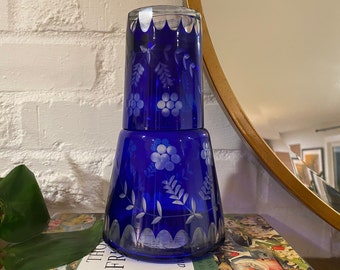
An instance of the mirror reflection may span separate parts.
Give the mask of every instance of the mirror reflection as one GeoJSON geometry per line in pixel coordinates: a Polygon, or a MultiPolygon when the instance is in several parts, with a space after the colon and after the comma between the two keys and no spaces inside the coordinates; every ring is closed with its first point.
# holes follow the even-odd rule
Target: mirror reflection
{"type": "Polygon", "coordinates": [[[201,0],[209,31],[221,65],[236,96],[246,114],[256,129],[290,170],[310,189],[336,210],[340,212],[340,52],[340,1],[334,0],[322,1],[296,0],[260,0],[256,1],[236,0],[213,1],[201,0]]]}

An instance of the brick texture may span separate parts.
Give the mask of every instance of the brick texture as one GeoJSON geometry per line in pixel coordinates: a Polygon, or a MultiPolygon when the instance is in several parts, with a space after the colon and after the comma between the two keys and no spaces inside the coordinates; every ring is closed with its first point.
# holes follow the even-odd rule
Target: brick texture
{"type": "Polygon", "coordinates": [[[5,114],[1,114],[0,117],[0,146],[2,146],[6,144],[9,138],[9,124],[8,118],[4,117],[6,116],[5,114]]]}
{"type": "Polygon", "coordinates": [[[96,77],[95,63],[96,53],[89,47],[81,47],[76,45],[60,44],[0,44],[0,88],[3,91],[29,91],[71,90],[78,89],[87,90],[91,89],[96,77]]]}
{"type": "Polygon", "coordinates": [[[61,146],[65,149],[97,149],[104,148],[108,149],[116,147],[117,139],[121,125],[122,114],[121,107],[116,104],[111,105],[105,104],[96,107],[85,104],[81,105],[73,102],[56,102],[51,104],[27,103],[23,104],[22,115],[23,131],[25,135],[23,139],[23,147],[31,149],[41,149],[52,148],[57,146],[61,146]]]}
{"type": "Polygon", "coordinates": [[[17,0],[13,2],[14,28],[18,30],[32,31],[45,31],[49,30],[58,31],[78,31],[82,29],[82,22],[78,2],[77,0],[61,0],[57,1],[41,0],[37,1],[27,0],[17,0]]]}
{"type": "Polygon", "coordinates": [[[1,0],[0,3],[0,30],[8,30],[9,26],[8,21],[8,0],[1,0]]]}
{"type": "Polygon", "coordinates": [[[114,24],[117,17],[110,15],[115,13],[114,11],[117,7],[117,3],[114,1],[110,1],[100,0],[96,1],[94,0],[90,1],[86,0],[80,0],[79,3],[80,10],[83,21],[83,27],[88,30],[93,31],[98,31],[109,32],[114,30],[114,24]]]}

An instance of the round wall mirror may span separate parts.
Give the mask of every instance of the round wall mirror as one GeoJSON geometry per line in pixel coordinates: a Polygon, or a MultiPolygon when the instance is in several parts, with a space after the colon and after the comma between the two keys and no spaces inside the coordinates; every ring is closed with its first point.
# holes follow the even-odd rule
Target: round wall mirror
{"type": "Polygon", "coordinates": [[[303,203],[336,229],[340,230],[340,112],[339,100],[340,92],[340,30],[337,26],[340,22],[340,2],[332,0],[326,2],[302,0],[301,1],[287,0],[274,1],[262,0],[252,2],[235,0],[214,1],[202,0],[187,0],[188,7],[198,10],[203,15],[203,56],[206,67],[215,89],[215,94],[226,114],[242,137],[272,174],[279,181],[303,203]]]}

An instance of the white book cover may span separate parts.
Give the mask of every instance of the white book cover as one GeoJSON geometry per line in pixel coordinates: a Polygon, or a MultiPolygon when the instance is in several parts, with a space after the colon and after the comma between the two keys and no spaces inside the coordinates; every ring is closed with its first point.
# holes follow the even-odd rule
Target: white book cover
{"type": "Polygon", "coordinates": [[[116,270],[120,269],[127,270],[136,270],[140,269],[151,270],[194,270],[194,266],[192,261],[179,261],[175,263],[156,263],[141,261],[136,260],[125,256],[110,248],[105,242],[100,242],[97,246],[94,251],[89,254],[80,260],[65,266],[60,267],[53,270],[116,270]]]}

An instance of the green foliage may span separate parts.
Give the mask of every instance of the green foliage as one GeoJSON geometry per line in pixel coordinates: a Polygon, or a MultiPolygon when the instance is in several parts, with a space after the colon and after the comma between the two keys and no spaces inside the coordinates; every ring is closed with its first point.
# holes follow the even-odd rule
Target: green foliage
{"type": "Polygon", "coordinates": [[[90,228],[85,230],[72,232],[50,233],[43,233],[47,228],[50,218],[46,205],[38,184],[33,173],[24,165],[19,165],[12,170],[5,178],[0,178],[0,269],[3,264],[6,270],[43,270],[53,268],[70,263],[83,257],[92,251],[101,240],[103,227],[103,220],[97,220],[95,224],[90,228]]]}
{"type": "Polygon", "coordinates": [[[94,225],[88,229],[79,231],[58,233],[43,233],[25,242],[8,246],[4,250],[6,255],[3,264],[6,270],[41,270],[54,268],[77,260],[85,256],[93,250],[99,242],[101,238],[103,226],[103,220],[101,219],[96,221],[94,225]]]}
{"type": "Polygon", "coordinates": [[[22,242],[42,232],[47,227],[50,217],[38,184],[33,173],[24,165],[19,165],[12,170],[7,176],[0,181],[0,214],[1,218],[0,229],[0,238],[8,242],[22,242]]]}

